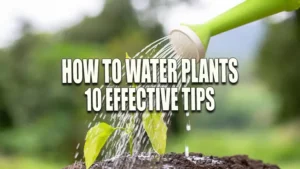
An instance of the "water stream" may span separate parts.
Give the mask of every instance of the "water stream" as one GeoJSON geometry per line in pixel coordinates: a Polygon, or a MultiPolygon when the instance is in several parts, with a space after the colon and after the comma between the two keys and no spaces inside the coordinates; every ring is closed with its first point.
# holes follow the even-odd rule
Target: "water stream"
{"type": "MultiPolygon", "coordinates": [[[[135,120],[134,135],[134,148],[133,153],[144,152],[148,152],[149,154],[153,152],[149,145],[149,141],[143,128],[142,123],[141,113],[129,113],[128,111],[125,113],[121,111],[117,113],[109,113],[101,112],[100,114],[96,114],[92,121],[88,123],[88,129],[100,122],[106,122],[114,127],[125,128],[127,123],[129,122],[132,117],[132,115],[135,120]]],[[[179,92],[182,87],[187,87],[190,81],[190,77],[188,77],[188,83],[182,84],[181,73],[181,58],[174,50],[171,45],[169,41],[169,37],[167,36],[156,41],[150,44],[143,49],[139,52],[132,58],[136,59],[145,58],[155,58],[159,59],[162,58],[167,59],[174,58],[177,60],[178,80],[178,84],[142,84],[136,87],[141,87],[145,88],[152,87],[150,88],[169,87],[177,87],[179,92]]],[[[122,155],[128,152],[128,136],[121,131],[117,129],[110,138],[101,152],[101,156],[104,159],[108,159],[113,157],[122,155]]],[[[172,111],[164,113],[165,117],[164,118],[168,127],[171,122],[172,111]]],[[[84,154],[79,154],[80,143],[78,143],[74,157],[75,161],[84,161],[78,158],[84,154]]],[[[191,129],[191,125],[189,119],[189,112],[185,113],[188,122],[186,125],[186,130],[188,133],[191,129]]],[[[111,82],[109,85],[103,85],[99,88],[102,89],[105,87],[119,87],[111,82]]],[[[125,81],[125,65],[123,65],[122,70],[122,81],[125,81]]],[[[187,157],[189,154],[189,149],[188,145],[185,145],[185,153],[187,157]]],[[[105,99],[105,94],[102,98],[103,102],[105,99]]],[[[159,72],[159,66],[156,71],[159,72]]]]}

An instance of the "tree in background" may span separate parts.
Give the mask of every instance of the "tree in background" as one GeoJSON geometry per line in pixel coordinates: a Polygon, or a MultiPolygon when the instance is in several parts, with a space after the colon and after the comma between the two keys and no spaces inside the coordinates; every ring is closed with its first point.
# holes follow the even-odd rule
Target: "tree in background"
{"type": "Polygon", "coordinates": [[[162,11],[167,12],[171,7],[180,3],[191,3],[196,0],[157,0],[153,1],[145,0],[105,0],[104,10],[98,15],[94,17],[87,17],[80,22],[79,24],[67,29],[62,32],[65,40],[75,42],[95,43],[102,44],[107,44],[111,52],[109,57],[119,57],[124,55],[124,52],[134,55],[151,42],[163,37],[163,26],[158,19],[158,11],[162,11]],[[146,4],[144,9],[136,10],[133,4],[138,2],[140,4],[146,4]]]}
{"type": "Polygon", "coordinates": [[[157,20],[152,18],[147,20],[148,26],[144,26],[139,20],[138,13],[134,9],[132,5],[130,0],[109,0],[105,2],[103,11],[98,15],[94,17],[87,17],[78,24],[66,30],[62,33],[67,41],[78,42],[106,44],[112,52],[110,57],[124,56],[124,52],[128,52],[131,54],[137,53],[141,49],[150,42],[159,38],[163,37],[163,30],[161,24],[157,20]]]}
{"type": "Polygon", "coordinates": [[[300,98],[300,75],[299,71],[300,65],[300,12],[299,10],[295,12],[295,17],[294,17],[279,24],[270,25],[265,41],[261,50],[260,57],[258,57],[258,73],[271,89],[277,94],[279,101],[279,109],[277,119],[278,122],[283,122],[300,118],[300,108],[299,104],[300,98]]]}

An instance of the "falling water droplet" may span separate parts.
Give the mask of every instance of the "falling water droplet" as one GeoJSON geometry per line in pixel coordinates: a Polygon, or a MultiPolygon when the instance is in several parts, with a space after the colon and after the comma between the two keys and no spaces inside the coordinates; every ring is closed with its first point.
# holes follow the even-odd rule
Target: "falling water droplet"
{"type": "Polygon", "coordinates": [[[190,120],[186,125],[186,130],[189,131],[191,130],[190,120]]]}
{"type": "Polygon", "coordinates": [[[187,146],[185,146],[185,156],[188,157],[189,155],[189,147],[187,146]]]}
{"type": "Polygon", "coordinates": [[[88,129],[91,127],[92,123],[91,121],[88,126],[88,129]]]}
{"type": "Polygon", "coordinates": [[[191,125],[189,124],[186,125],[186,130],[189,131],[191,130],[191,125]]]}
{"type": "Polygon", "coordinates": [[[80,143],[78,143],[76,147],[76,150],[78,150],[80,146],[80,143]]]}
{"type": "Polygon", "coordinates": [[[76,152],[74,158],[74,159],[78,159],[77,158],[79,154],[79,152],[76,152]]]}
{"type": "Polygon", "coordinates": [[[190,113],[188,112],[186,112],[186,116],[189,117],[190,115],[190,113]]]}
{"type": "Polygon", "coordinates": [[[98,115],[97,113],[94,117],[93,121],[95,121],[98,115]]]}

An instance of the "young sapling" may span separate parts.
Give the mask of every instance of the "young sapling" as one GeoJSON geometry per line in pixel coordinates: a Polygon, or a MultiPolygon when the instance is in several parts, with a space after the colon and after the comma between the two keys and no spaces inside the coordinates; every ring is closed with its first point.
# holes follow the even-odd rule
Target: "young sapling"
{"type": "MultiPolygon", "coordinates": [[[[86,139],[84,147],[84,153],[86,168],[89,169],[94,162],[97,158],[101,150],[111,135],[117,130],[121,130],[127,134],[129,139],[129,151],[132,156],[133,154],[133,150],[134,146],[133,139],[133,133],[134,129],[135,121],[133,114],[132,114],[129,122],[126,126],[126,128],[114,127],[108,124],[102,122],[98,124],[93,127],[87,132],[86,139]]],[[[167,134],[167,127],[163,119],[164,114],[155,112],[151,113],[147,111],[143,113],[142,120],[142,124],[148,136],[154,150],[156,152],[159,154],[163,154],[165,153],[167,134]]],[[[126,52],[126,58],[130,60],[130,58],[126,52]]],[[[137,87],[134,83],[131,87],[137,87]]]]}

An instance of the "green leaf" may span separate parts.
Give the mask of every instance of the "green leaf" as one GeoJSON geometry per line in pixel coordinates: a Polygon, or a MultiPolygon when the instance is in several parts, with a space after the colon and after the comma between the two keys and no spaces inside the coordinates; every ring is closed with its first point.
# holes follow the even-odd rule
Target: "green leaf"
{"type": "Polygon", "coordinates": [[[132,83],[132,88],[137,88],[137,85],[134,83],[132,83]]]}
{"type": "Polygon", "coordinates": [[[150,113],[147,111],[143,113],[143,126],[149,138],[153,148],[158,154],[165,154],[167,135],[167,129],[168,129],[164,121],[163,120],[163,114],[161,113],[155,113],[157,112],[150,113]]]}
{"type": "Polygon", "coordinates": [[[84,154],[85,158],[86,168],[89,169],[90,167],[95,161],[101,150],[110,136],[116,129],[109,125],[105,123],[99,123],[99,124],[91,128],[88,132],[86,136],[86,139],[84,147],[84,154]]]}

